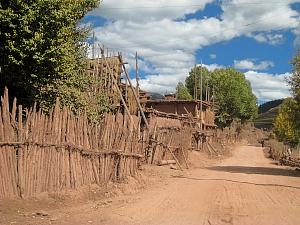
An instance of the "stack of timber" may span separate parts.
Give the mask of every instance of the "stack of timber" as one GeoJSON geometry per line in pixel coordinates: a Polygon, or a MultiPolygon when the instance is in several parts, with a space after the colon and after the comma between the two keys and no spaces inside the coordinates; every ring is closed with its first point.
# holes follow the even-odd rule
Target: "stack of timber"
{"type": "Polygon", "coordinates": [[[279,162],[280,162],[281,165],[291,166],[292,167],[296,167],[300,168],[300,159],[289,157],[282,157],[279,162]]]}
{"type": "Polygon", "coordinates": [[[147,101],[146,106],[146,110],[145,110],[147,114],[153,117],[158,117],[167,118],[170,120],[177,120],[184,126],[188,126],[196,128],[199,128],[203,130],[212,130],[216,128],[216,126],[214,122],[215,118],[214,108],[212,103],[207,101],[191,100],[175,100],[174,97],[170,98],[168,94],[165,100],[153,100],[147,101]]]}
{"type": "Polygon", "coordinates": [[[213,137],[213,142],[215,142],[226,145],[231,145],[237,143],[238,139],[238,133],[236,131],[226,128],[222,130],[216,130],[215,135],[213,137]]]}
{"type": "MultiPolygon", "coordinates": [[[[98,104],[97,99],[101,96],[108,96],[108,100],[110,105],[117,109],[122,109],[125,103],[131,115],[136,115],[138,112],[138,104],[136,99],[134,95],[139,98],[139,88],[132,86],[131,82],[127,76],[128,72],[124,65],[121,53],[116,53],[108,54],[108,50],[104,48],[100,48],[101,55],[99,54],[98,58],[87,59],[87,63],[86,74],[87,78],[94,80],[94,85],[89,87],[87,91],[87,94],[91,103],[98,104]],[[126,75],[125,77],[122,77],[122,73],[126,75]]],[[[142,98],[145,100],[147,97],[146,93],[142,93],[142,98]]]]}
{"type": "Polygon", "coordinates": [[[120,105],[120,97],[115,85],[120,86],[121,83],[122,65],[119,60],[119,56],[107,56],[103,55],[95,59],[88,59],[87,62],[86,75],[91,79],[96,81],[94,86],[90,86],[87,92],[88,96],[89,96],[91,101],[96,98],[93,98],[98,95],[109,96],[109,103],[114,106],[119,107],[120,105]],[[117,82],[117,84],[114,83],[117,82]]]}
{"type": "Polygon", "coordinates": [[[151,164],[155,164],[162,165],[165,160],[169,161],[174,160],[179,168],[180,170],[184,167],[188,168],[188,151],[191,150],[192,130],[189,128],[169,127],[161,127],[157,124],[148,132],[148,143],[145,149],[145,159],[147,163],[151,164]]]}
{"type": "Polygon", "coordinates": [[[133,127],[138,127],[139,119],[133,117],[134,124],[127,123],[123,115],[106,115],[102,123],[97,125],[89,124],[86,115],[75,117],[69,109],[60,107],[59,100],[49,115],[45,115],[41,110],[37,110],[35,106],[29,110],[23,109],[21,105],[17,106],[16,98],[10,111],[8,91],[6,88],[4,95],[1,99],[0,118],[0,198],[21,197],[29,197],[42,192],[56,192],[68,189],[73,189],[92,184],[101,185],[114,180],[136,175],[142,154],[142,145],[139,141],[139,132],[133,127]]]}
{"type": "Polygon", "coordinates": [[[162,116],[162,114],[166,114],[168,113],[163,113],[153,110],[149,113],[150,111],[148,110],[145,110],[147,114],[148,112],[149,121],[150,127],[158,126],[160,128],[166,128],[170,127],[170,128],[174,127],[178,127],[178,128],[182,127],[182,124],[178,117],[178,115],[167,116],[165,115],[162,116]]]}

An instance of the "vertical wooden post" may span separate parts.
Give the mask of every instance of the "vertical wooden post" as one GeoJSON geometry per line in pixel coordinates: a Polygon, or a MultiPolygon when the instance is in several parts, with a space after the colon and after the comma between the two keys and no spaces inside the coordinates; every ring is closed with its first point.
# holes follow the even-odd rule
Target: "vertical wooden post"
{"type": "MultiPolygon", "coordinates": [[[[23,154],[24,149],[18,147],[17,150],[17,156],[18,154],[17,163],[17,184],[19,197],[23,198],[23,176],[23,154]]],[[[18,123],[17,136],[17,140],[18,142],[22,142],[23,140],[23,123],[22,116],[23,118],[22,111],[23,113],[22,106],[23,105],[19,105],[18,108],[18,123]]],[[[22,147],[24,148],[24,146],[22,147]]]]}
{"type": "MultiPolygon", "coordinates": [[[[125,79],[125,102],[128,103],[128,82],[126,76],[125,79]]],[[[127,116],[125,112],[124,111],[123,126],[125,129],[127,126],[127,116]]]]}
{"type": "Polygon", "coordinates": [[[92,59],[95,59],[95,31],[93,31],[93,38],[92,51],[92,59]]]}
{"type": "Polygon", "coordinates": [[[138,66],[138,54],[136,51],[136,57],[135,55],[136,63],[136,91],[138,98],[139,96],[139,81],[138,66]]]}
{"type": "Polygon", "coordinates": [[[203,102],[202,103],[203,99],[203,83],[202,68],[202,62],[201,60],[200,76],[200,121],[201,119],[200,124],[201,130],[202,132],[203,126],[203,102]]]}
{"type": "Polygon", "coordinates": [[[128,81],[126,76],[125,79],[125,101],[128,102],[128,81]]]}
{"type": "Polygon", "coordinates": [[[146,118],[143,110],[139,100],[133,87],[131,81],[124,64],[122,59],[121,55],[119,55],[119,59],[121,64],[122,64],[123,68],[124,71],[129,83],[131,89],[133,93],[139,109],[143,118],[144,121],[147,128],[149,128],[149,125],[146,118]]]}
{"type": "Polygon", "coordinates": [[[208,82],[206,79],[205,84],[206,82],[205,87],[205,101],[208,101],[208,82]]]}
{"type": "MultiPolygon", "coordinates": [[[[104,55],[104,51],[100,51],[102,52],[102,57],[103,57],[105,62],[108,69],[109,74],[111,79],[112,79],[112,82],[116,89],[121,99],[122,103],[123,104],[126,111],[131,121],[134,128],[135,128],[134,122],[129,110],[125,101],[122,93],[118,86],[118,84],[114,76],[113,71],[110,67],[110,66],[107,61],[104,55]]],[[[128,80],[128,77],[127,78],[128,80]]]]}
{"type": "MultiPolygon", "coordinates": [[[[139,70],[138,65],[138,55],[137,51],[135,56],[136,64],[136,92],[138,99],[140,99],[139,88],[139,79],[138,68],[139,70]]],[[[139,110],[138,112],[138,118],[140,118],[140,114],[141,114],[139,110]]]]}
{"type": "Polygon", "coordinates": [[[197,77],[196,68],[196,64],[194,67],[194,100],[196,100],[196,102],[198,98],[197,83],[197,77]]]}
{"type": "Polygon", "coordinates": [[[215,112],[215,91],[213,86],[212,89],[212,111],[215,112]]]}

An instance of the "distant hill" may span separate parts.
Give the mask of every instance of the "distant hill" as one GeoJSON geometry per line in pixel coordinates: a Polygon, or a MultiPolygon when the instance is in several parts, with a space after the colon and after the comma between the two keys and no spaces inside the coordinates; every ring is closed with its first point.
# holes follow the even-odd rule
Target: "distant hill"
{"type": "Polygon", "coordinates": [[[273,122],[277,115],[279,110],[280,105],[281,105],[284,100],[285,99],[279,99],[273,101],[267,102],[259,106],[258,113],[258,118],[254,121],[254,125],[256,128],[263,129],[267,129],[269,130],[273,128],[273,122]]]}
{"type": "Polygon", "coordinates": [[[158,93],[151,92],[149,93],[151,100],[157,100],[164,99],[164,96],[158,93]]]}
{"type": "Polygon", "coordinates": [[[259,106],[258,110],[258,114],[261,114],[266,112],[273,108],[275,108],[279,106],[284,100],[285,99],[277,99],[279,100],[275,100],[267,102],[259,106]]]}
{"type": "Polygon", "coordinates": [[[265,112],[258,115],[258,118],[254,121],[254,125],[256,128],[263,129],[267,129],[269,130],[273,128],[273,122],[277,115],[279,110],[279,106],[272,108],[265,112]]]}

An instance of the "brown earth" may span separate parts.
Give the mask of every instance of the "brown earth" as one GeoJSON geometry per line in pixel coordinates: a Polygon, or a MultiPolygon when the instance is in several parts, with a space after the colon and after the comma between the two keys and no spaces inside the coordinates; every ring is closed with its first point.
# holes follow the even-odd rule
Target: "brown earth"
{"type": "MultiPolygon", "coordinates": [[[[78,202],[66,203],[62,201],[58,201],[61,205],[53,203],[52,208],[46,203],[26,211],[26,207],[18,205],[23,203],[17,201],[6,205],[4,201],[0,202],[0,224],[40,224],[83,225],[87,224],[104,225],[159,225],[226,225],[230,224],[245,225],[300,225],[300,173],[285,167],[281,167],[265,157],[262,148],[253,146],[242,146],[235,149],[233,156],[222,161],[213,166],[207,166],[203,168],[195,168],[186,172],[172,171],[167,168],[163,169],[158,167],[152,168],[151,173],[160,174],[162,182],[156,182],[158,178],[152,180],[152,184],[145,182],[145,190],[134,192],[134,195],[128,191],[129,195],[92,201],[82,204],[78,202]],[[36,209],[49,211],[42,212],[36,209]]],[[[137,190],[138,184],[130,183],[130,191],[134,186],[137,190]]],[[[39,200],[40,205],[43,202],[39,200]]]]}

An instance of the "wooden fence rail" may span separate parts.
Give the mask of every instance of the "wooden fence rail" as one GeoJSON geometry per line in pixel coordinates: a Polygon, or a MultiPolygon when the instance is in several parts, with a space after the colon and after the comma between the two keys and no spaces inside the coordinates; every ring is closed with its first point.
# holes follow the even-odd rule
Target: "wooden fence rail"
{"type": "Polygon", "coordinates": [[[124,122],[124,118],[121,114],[115,115],[106,115],[102,123],[98,125],[89,124],[86,115],[75,117],[68,108],[61,108],[58,100],[55,107],[49,115],[44,114],[41,110],[37,110],[35,106],[28,110],[23,110],[21,106],[17,106],[16,98],[13,102],[12,108],[10,111],[8,91],[6,88],[3,98],[1,96],[0,119],[0,198],[21,197],[29,197],[41,192],[53,192],[68,189],[75,189],[85,185],[98,184],[103,184],[115,179],[121,179],[130,176],[136,175],[140,159],[143,153],[137,130],[132,129],[139,123],[138,118],[134,118],[136,125],[131,124],[129,129],[124,122]]]}

